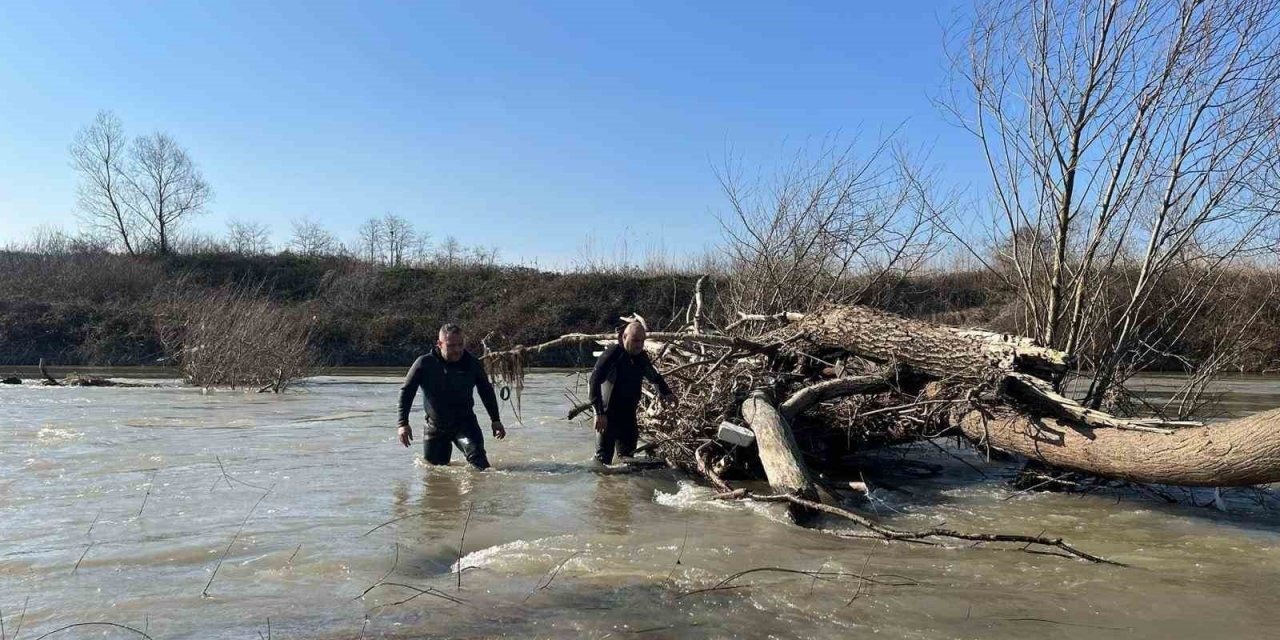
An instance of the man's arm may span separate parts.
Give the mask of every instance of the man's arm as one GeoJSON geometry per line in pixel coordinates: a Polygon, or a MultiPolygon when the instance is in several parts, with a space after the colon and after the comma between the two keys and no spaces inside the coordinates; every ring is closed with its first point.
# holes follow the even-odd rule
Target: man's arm
{"type": "Polygon", "coordinates": [[[605,407],[602,389],[603,384],[608,378],[609,370],[618,347],[614,346],[605,350],[598,358],[589,379],[589,398],[597,416],[604,415],[605,407]]]}
{"type": "Polygon", "coordinates": [[[425,357],[419,357],[411,367],[400,390],[398,406],[398,425],[409,425],[409,414],[418,392],[425,370],[423,365],[425,357]]]}
{"type": "Polygon", "coordinates": [[[502,424],[499,415],[497,398],[492,385],[481,361],[475,357],[473,366],[474,370],[475,386],[481,397],[482,402],[491,420],[492,433],[496,439],[501,440],[506,436],[505,428],[502,424]]]}
{"type": "Polygon", "coordinates": [[[473,374],[475,381],[475,385],[484,406],[492,422],[496,423],[500,422],[498,403],[495,392],[482,363],[477,357],[474,361],[474,369],[473,374]]]}
{"type": "Polygon", "coordinates": [[[673,396],[673,393],[663,377],[657,370],[653,363],[646,357],[646,366],[642,369],[644,377],[658,388],[660,396],[667,397],[673,396]]]}

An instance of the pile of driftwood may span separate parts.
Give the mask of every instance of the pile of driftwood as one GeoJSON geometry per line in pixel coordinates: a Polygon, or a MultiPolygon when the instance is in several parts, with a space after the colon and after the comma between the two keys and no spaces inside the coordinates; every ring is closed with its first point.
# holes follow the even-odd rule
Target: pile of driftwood
{"type": "MultiPolygon", "coordinates": [[[[1056,391],[1070,366],[1064,354],[1022,337],[940,325],[857,306],[831,306],[807,314],[745,315],[717,329],[697,311],[680,331],[649,333],[646,349],[680,398],[678,406],[667,408],[651,397],[640,420],[652,453],[718,487],[725,498],[753,498],[788,502],[798,520],[821,510],[857,520],[882,537],[930,537],[927,532],[895,532],[847,510],[814,480],[813,465],[837,466],[847,454],[880,446],[958,434],[981,450],[1013,453],[1047,466],[1103,477],[1157,484],[1224,487],[1280,482],[1280,409],[1213,425],[1118,417],[1085,407],[1056,391]],[[760,470],[774,493],[765,497],[729,487],[724,477],[748,474],[760,470]],[[725,444],[716,435],[724,422],[746,426],[754,435],[755,446],[746,448],[725,444]]],[[[570,334],[543,344],[486,354],[490,371],[501,378],[518,378],[531,356],[549,348],[610,343],[616,335],[570,334]]],[[[953,538],[979,535],[943,532],[953,538]]]]}

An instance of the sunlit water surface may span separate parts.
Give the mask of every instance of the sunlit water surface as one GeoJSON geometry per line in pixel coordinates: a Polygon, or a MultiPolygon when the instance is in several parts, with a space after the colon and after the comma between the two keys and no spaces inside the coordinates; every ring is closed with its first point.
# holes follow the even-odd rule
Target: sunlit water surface
{"type": "MultiPolygon", "coordinates": [[[[1126,569],[990,546],[891,544],[832,535],[852,528],[834,520],[826,533],[785,524],[773,506],[713,501],[712,492],[666,470],[604,475],[589,468],[593,434],[585,423],[566,423],[564,389],[581,383],[579,376],[545,372],[529,375],[519,424],[505,405],[510,437],[487,445],[496,470],[477,474],[461,463],[433,470],[420,464],[420,442],[408,451],[393,443],[397,376],[378,374],[321,377],[286,395],[204,392],[169,381],[159,388],[0,387],[0,616],[11,639],[26,607],[20,637],[33,638],[73,623],[108,622],[132,627],[156,638],[582,637],[661,637],[1148,638],[1273,637],[1280,619],[1280,511],[1257,503],[1252,492],[1225,493],[1228,512],[1124,494],[1067,495],[1017,492],[1005,484],[1016,468],[961,452],[981,473],[929,446],[917,446],[907,456],[943,468],[936,476],[897,462],[902,452],[883,453],[869,511],[904,529],[945,523],[948,528],[1061,536],[1085,550],[1130,564],[1126,569]],[[700,594],[736,572],[763,567],[855,574],[870,578],[755,572],[700,594]]],[[[1262,378],[1228,381],[1225,409],[1240,412],[1280,405],[1280,383],[1262,378]]],[[[139,637],[117,627],[71,628],[53,637],[139,637]]],[[[1146,386],[1157,397],[1171,386],[1167,379],[1151,378],[1146,386]]]]}

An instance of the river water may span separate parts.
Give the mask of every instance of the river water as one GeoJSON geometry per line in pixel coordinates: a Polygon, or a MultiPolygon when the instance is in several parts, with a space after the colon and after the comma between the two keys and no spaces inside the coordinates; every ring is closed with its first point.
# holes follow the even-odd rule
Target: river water
{"type": "MultiPolygon", "coordinates": [[[[996,546],[893,544],[834,536],[848,525],[826,521],[829,532],[801,529],[781,519],[775,505],[715,502],[710,491],[665,470],[603,475],[588,467],[593,435],[586,423],[566,423],[564,389],[581,383],[580,376],[539,371],[528,376],[519,424],[504,404],[510,436],[487,446],[496,470],[477,474],[456,458],[446,469],[422,466],[420,442],[408,451],[393,442],[398,372],[319,377],[280,396],[186,388],[170,380],[155,388],[0,387],[0,620],[11,639],[26,607],[20,638],[35,638],[71,624],[104,622],[128,626],[156,638],[374,638],[378,637],[769,638],[1141,638],[1274,637],[1280,620],[1280,506],[1247,491],[1223,492],[1227,512],[1131,494],[1066,495],[1016,492],[1004,483],[1016,468],[961,451],[962,462],[928,445],[883,454],[869,479],[877,487],[865,508],[892,525],[1061,536],[1084,550],[1129,564],[1120,568],[996,546]],[[717,590],[689,594],[756,567],[824,572],[818,577],[774,571],[748,573],[717,590]],[[943,472],[901,462],[903,454],[943,472]]],[[[1280,405],[1280,381],[1239,378],[1224,385],[1226,410],[1238,412],[1280,405]]],[[[140,638],[118,627],[74,626],[52,637],[140,638]]],[[[1169,391],[1169,379],[1146,380],[1153,397],[1169,391]]]]}

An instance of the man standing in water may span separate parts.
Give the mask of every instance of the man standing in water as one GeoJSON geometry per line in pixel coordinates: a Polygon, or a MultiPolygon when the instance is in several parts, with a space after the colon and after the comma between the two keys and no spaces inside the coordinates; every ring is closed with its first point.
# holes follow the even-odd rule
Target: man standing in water
{"type": "Polygon", "coordinates": [[[633,456],[639,439],[636,413],[641,395],[641,380],[646,379],[658,387],[661,402],[674,405],[676,398],[645,352],[646,329],[640,322],[630,322],[623,331],[619,343],[606,350],[597,360],[590,378],[590,399],[595,411],[595,426],[598,436],[595,460],[603,465],[611,463],[616,449],[620,459],[625,461],[633,456]]]}
{"type": "Polygon", "coordinates": [[[400,390],[398,412],[398,436],[401,444],[407,448],[414,437],[409,422],[409,414],[419,389],[424,392],[427,421],[424,438],[424,458],[432,465],[448,465],[454,444],[460,449],[469,463],[479,470],[487,469],[490,465],[485,452],[482,434],[474,413],[473,390],[477,390],[489,416],[494,437],[500,440],[505,438],[506,432],[499,415],[496,395],[480,360],[464,349],[464,333],[458,325],[450,323],[440,328],[437,346],[428,354],[419,357],[411,367],[400,390]]]}

